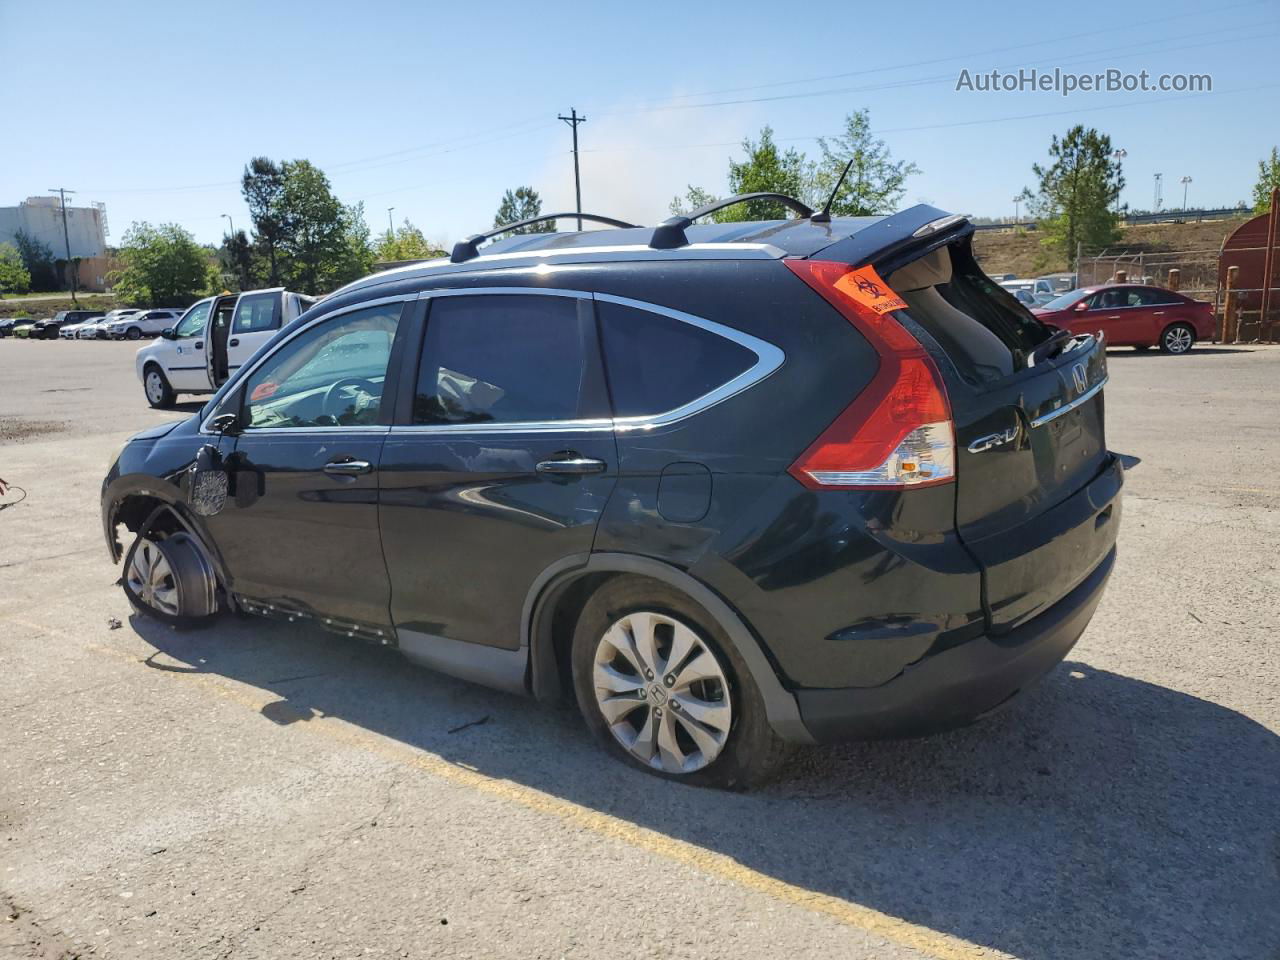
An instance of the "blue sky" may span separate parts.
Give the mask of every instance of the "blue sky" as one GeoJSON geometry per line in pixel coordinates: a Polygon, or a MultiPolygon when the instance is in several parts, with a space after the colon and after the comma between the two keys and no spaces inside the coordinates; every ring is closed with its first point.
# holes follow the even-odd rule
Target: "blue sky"
{"type": "Polygon", "coordinates": [[[48,4],[0,0],[0,60],[7,90],[0,149],[0,206],[60,185],[76,189],[75,202],[105,201],[114,242],[134,220],[181,223],[201,241],[217,242],[230,213],[239,229],[250,226],[237,178],[251,155],[310,159],[326,171],[343,202],[363,201],[371,228],[385,229],[389,205],[442,243],[489,225],[504,188],[530,183],[544,196],[544,209],[573,207],[569,128],[555,117],[575,107],[589,118],[581,127],[584,209],[652,223],[666,216],[669,199],[692,183],[723,192],[727,158],[768,122],[781,142],[817,155],[815,136],[838,133],[845,113],[864,106],[895,155],[921,167],[904,199],[980,215],[1013,214],[1012,196],[1031,181],[1030,164],[1044,159],[1050,137],[1077,122],[1097,126],[1127,151],[1125,202],[1144,209],[1153,203],[1153,173],[1163,172],[1165,206],[1181,206],[1181,176],[1191,176],[1190,205],[1228,205],[1248,196],[1259,159],[1280,141],[1280,82],[1273,64],[1280,37],[1280,6],[1274,0],[1232,1],[1213,10],[1192,2],[1078,3],[1041,15],[1028,4],[691,3],[543,3],[214,2],[48,4]],[[1211,73],[1214,93],[1192,96],[1163,93],[956,92],[959,70],[1053,69],[1211,73]]]}

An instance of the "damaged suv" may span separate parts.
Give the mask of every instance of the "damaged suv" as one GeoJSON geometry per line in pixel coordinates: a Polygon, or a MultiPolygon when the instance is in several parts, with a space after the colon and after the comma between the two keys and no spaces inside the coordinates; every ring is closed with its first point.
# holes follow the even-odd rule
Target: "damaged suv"
{"type": "Polygon", "coordinates": [[[189,420],[140,433],[125,446],[102,486],[103,524],[113,560],[124,559],[123,589],[138,611],[176,625],[200,622],[225,609],[298,619],[399,649],[413,661],[470,680],[548,700],[573,692],[588,725],[608,751],[643,770],[687,782],[744,788],[768,778],[793,744],[921,734],[969,722],[1001,705],[1060,662],[1089,623],[1115,561],[1123,470],[1104,440],[1105,344],[1044,325],[982,272],[972,256],[968,221],[923,204],[885,218],[831,218],[787,197],[754,194],[789,206],[795,219],[694,225],[712,206],[649,228],[583,215],[616,228],[585,233],[480,235],[456,244],[452,256],[375,274],[334,293],[288,325],[189,420]]]}

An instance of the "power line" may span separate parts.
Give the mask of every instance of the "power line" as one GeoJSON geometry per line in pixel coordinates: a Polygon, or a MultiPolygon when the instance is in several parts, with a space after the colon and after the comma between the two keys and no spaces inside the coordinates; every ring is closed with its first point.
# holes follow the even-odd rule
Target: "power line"
{"type": "MultiPolygon", "coordinates": [[[[1062,36],[930,59],[895,63],[852,71],[713,90],[679,95],[640,103],[635,107],[612,111],[596,111],[600,116],[643,111],[650,105],[660,105],[673,101],[735,93],[868,75],[951,62],[970,60],[980,57],[1052,44],[1059,45],[1065,41],[1101,35],[1114,35],[1127,27],[1150,27],[1150,21],[1145,21],[1123,24],[1114,24],[1105,28],[1062,36]]],[[[1243,7],[1267,3],[1272,0],[1242,0],[1242,2],[1215,8],[1215,12],[1224,12],[1243,7]]],[[[1163,17],[1162,22],[1203,16],[1203,10],[1163,17]]],[[[1161,41],[1160,40],[1134,41],[1122,49],[1161,41]]],[[[1204,31],[1183,36],[1202,36],[1204,31]]],[[[1183,37],[1170,37],[1162,39],[1180,39],[1183,37]]]]}

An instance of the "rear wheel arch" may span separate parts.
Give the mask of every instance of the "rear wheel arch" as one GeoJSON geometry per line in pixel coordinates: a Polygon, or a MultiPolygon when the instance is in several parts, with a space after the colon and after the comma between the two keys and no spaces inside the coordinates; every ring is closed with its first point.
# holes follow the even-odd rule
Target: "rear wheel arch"
{"type": "Polygon", "coordinates": [[[769,723],[784,740],[808,744],[815,741],[803,724],[795,698],[782,684],[758,640],[734,609],[713,590],[683,570],[654,559],[630,554],[598,553],[574,563],[563,561],[537,581],[527,602],[523,641],[529,648],[529,687],[538,699],[555,699],[572,687],[568,679],[570,650],[574,628],[585,603],[607,581],[623,574],[644,577],[681,592],[715,621],[745,664],[764,700],[769,723]]]}

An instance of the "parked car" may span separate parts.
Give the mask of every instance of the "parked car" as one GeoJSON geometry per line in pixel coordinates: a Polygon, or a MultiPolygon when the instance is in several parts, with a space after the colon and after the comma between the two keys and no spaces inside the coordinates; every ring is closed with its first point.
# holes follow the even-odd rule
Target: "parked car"
{"type": "Polygon", "coordinates": [[[1211,339],[1217,334],[1213,304],[1192,299],[1177,292],[1158,287],[1132,284],[1115,284],[1069,291],[1033,311],[1040,320],[1076,333],[1102,332],[1109,346],[1132,346],[1140,350],[1155,346],[1169,354],[1183,354],[1189,351],[1197,340],[1211,339]]]}
{"type": "Polygon", "coordinates": [[[277,288],[206,298],[189,308],[175,324],[161,332],[161,338],[141,348],[136,355],[136,370],[149,403],[158,408],[171,407],[179,394],[205,394],[213,392],[283,326],[297,317],[315,302],[314,298],[277,288]]]}
{"type": "Polygon", "coordinates": [[[14,326],[28,322],[30,318],[26,317],[12,317],[0,319],[0,338],[12,336],[14,326]]]}
{"type": "Polygon", "coordinates": [[[1078,284],[1078,275],[1074,273],[1061,272],[1047,275],[1037,278],[1034,282],[1033,292],[1037,294],[1047,294],[1055,297],[1076,288],[1078,284]]]}
{"type": "Polygon", "coordinates": [[[134,316],[143,311],[139,308],[116,308],[103,315],[100,311],[97,316],[76,325],[74,339],[108,339],[106,332],[107,325],[134,316]]]}
{"type": "Polygon", "coordinates": [[[381,272],[339,290],[292,322],[231,376],[195,417],[143,431],[126,444],[102,484],[102,522],[112,559],[124,562],[123,591],[141,614],[175,626],[203,622],[223,608],[305,621],[402,650],[412,661],[497,687],[553,700],[571,688],[591,730],[608,752],[642,770],[680,781],[742,788],[767,778],[793,743],[917,734],[969,722],[1002,704],[1062,660],[1090,620],[1114,564],[1123,470],[1105,444],[1102,393],[1108,372],[1102,343],[1058,332],[1001,297],[973,259],[969,222],[923,204],[885,218],[819,219],[797,200],[799,220],[693,225],[732,197],[655,227],[514,236],[480,249],[488,233],[457,243],[451,258],[381,272]]]}
{"type": "Polygon", "coordinates": [[[52,317],[37,321],[33,330],[30,335],[34,339],[57,339],[62,326],[70,324],[78,324],[102,318],[103,314],[102,310],[67,310],[58,312],[52,317]]]}
{"type": "Polygon", "coordinates": [[[12,336],[18,338],[33,339],[32,335],[36,326],[37,320],[30,318],[23,318],[16,323],[11,329],[12,336]]]}
{"type": "Polygon", "coordinates": [[[137,340],[145,336],[157,336],[164,330],[172,327],[185,311],[179,308],[158,308],[147,310],[140,310],[129,316],[123,317],[111,322],[103,322],[102,328],[108,338],[118,340],[122,339],[137,340]]]}

